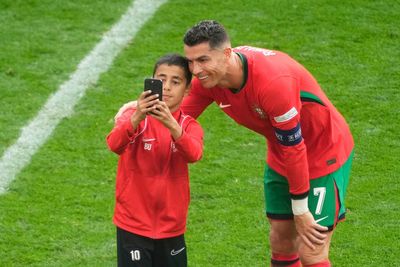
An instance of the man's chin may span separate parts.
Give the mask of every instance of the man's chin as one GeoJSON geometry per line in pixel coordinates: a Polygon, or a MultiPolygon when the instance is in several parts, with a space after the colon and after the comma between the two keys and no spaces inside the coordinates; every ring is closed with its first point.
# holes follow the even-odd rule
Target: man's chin
{"type": "Polygon", "coordinates": [[[210,88],[215,87],[215,85],[209,81],[207,80],[203,80],[205,81],[200,80],[200,85],[201,83],[202,87],[209,89],[210,88]]]}

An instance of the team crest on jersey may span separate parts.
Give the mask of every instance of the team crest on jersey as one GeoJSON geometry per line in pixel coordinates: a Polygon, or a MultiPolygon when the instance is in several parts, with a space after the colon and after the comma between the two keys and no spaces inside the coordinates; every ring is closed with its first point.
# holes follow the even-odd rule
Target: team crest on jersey
{"type": "Polygon", "coordinates": [[[150,151],[152,147],[152,144],[150,143],[144,143],[144,150],[146,150],[150,151]]]}
{"type": "Polygon", "coordinates": [[[254,104],[252,108],[253,111],[262,119],[266,119],[267,116],[266,115],[265,111],[261,108],[255,104],[254,104]]]}
{"type": "Polygon", "coordinates": [[[150,151],[152,148],[152,143],[150,143],[156,140],[155,138],[143,138],[142,140],[144,144],[144,150],[146,150],[150,151]]]}
{"type": "Polygon", "coordinates": [[[178,151],[175,145],[175,143],[171,142],[171,148],[172,152],[177,152],[178,151]]]}

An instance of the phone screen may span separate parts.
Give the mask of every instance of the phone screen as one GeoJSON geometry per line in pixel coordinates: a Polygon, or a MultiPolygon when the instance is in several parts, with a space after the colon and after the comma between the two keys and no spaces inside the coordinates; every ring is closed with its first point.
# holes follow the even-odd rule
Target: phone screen
{"type": "Polygon", "coordinates": [[[144,91],[151,90],[151,95],[157,94],[159,95],[158,99],[161,101],[162,101],[162,97],[163,89],[162,81],[158,79],[150,78],[146,78],[144,82],[144,91]]]}

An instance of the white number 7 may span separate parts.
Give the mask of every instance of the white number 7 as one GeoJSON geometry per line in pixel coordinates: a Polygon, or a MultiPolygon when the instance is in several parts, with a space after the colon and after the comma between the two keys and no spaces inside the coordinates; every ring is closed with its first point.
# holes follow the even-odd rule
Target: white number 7
{"type": "Polygon", "coordinates": [[[314,196],[319,196],[316,209],[315,212],[316,215],[320,215],[322,211],[322,208],[324,203],[326,192],[326,188],[324,187],[316,187],[318,188],[314,188],[313,192],[314,196]]]}

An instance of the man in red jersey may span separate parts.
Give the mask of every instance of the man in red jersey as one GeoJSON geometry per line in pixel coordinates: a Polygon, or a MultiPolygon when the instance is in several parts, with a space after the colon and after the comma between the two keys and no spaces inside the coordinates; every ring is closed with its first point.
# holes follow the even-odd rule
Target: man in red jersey
{"type": "Polygon", "coordinates": [[[338,221],[344,218],[345,212],[344,199],[348,182],[354,143],[349,128],[344,119],[328,99],[312,75],[301,65],[287,55],[281,52],[246,46],[232,48],[229,38],[223,26],[217,22],[208,20],[200,22],[187,31],[184,37],[184,52],[189,62],[190,69],[194,76],[190,93],[185,99],[181,108],[188,114],[196,118],[213,102],[238,123],[266,137],[268,148],[264,180],[267,217],[271,225],[270,238],[272,252],[271,259],[271,266],[301,266],[299,262],[305,266],[331,266],[328,257],[330,242],[334,228],[338,221]]]}

